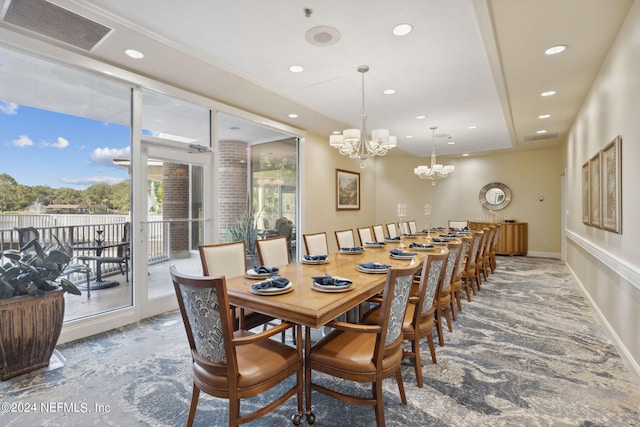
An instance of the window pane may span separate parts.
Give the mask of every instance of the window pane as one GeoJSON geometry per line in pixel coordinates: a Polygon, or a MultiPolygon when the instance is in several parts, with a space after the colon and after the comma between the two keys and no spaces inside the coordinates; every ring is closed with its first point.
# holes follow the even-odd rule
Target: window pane
{"type": "Polygon", "coordinates": [[[210,147],[209,109],[174,97],[144,89],[142,95],[142,134],[174,141],[210,147]]]}

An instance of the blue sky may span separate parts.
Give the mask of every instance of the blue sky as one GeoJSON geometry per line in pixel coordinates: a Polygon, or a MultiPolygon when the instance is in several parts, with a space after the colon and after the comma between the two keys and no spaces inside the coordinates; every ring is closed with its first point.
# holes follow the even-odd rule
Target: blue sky
{"type": "Polygon", "coordinates": [[[47,185],[54,188],[65,187],[83,189],[93,184],[102,182],[113,184],[128,178],[127,169],[112,164],[113,158],[130,157],[129,147],[130,135],[129,127],[76,117],[18,105],[0,100],[0,173],[6,173],[12,176],[19,184],[31,186],[38,185],[47,185]]]}

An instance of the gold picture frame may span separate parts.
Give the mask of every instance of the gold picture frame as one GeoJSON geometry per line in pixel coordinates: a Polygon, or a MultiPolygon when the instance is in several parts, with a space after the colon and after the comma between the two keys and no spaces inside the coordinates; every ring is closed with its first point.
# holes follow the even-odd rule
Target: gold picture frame
{"type": "Polygon", "coordinates": [[[346,170],[336,169],[336,210],[360,210],[360,173],[348,171],[346,170]]]}
{"type": "Polygon", "coordinates": [[[601,223],[601,153],[599,152],[589,160],[589,168],[590,172],[589,176],[590,190],[590,224],[595,227],[600,228],[602,224],[601,223]]]}
{"type": "Polygon", "coordinates": [[[601,150],[601,173],[602,179],[601,198],[601,225],[603,229],[621,234],[622,230],[621,206],[622,202],[621,181],[621,153],[622,137],[619,135],[601,150]]]}
{"type": "Polygon", "coordinates": [[[590,164],[588,160],[582,167],[582,222],[587,225],[591,225],[590,218],[590,212],[591,208],[590,203],[590,164]]]}

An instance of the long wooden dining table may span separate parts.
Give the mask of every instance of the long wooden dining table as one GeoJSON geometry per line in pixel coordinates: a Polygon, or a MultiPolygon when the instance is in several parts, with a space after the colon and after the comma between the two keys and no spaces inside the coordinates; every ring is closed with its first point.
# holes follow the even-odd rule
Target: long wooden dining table
{"type": "MultiPolygon", "coordinates": [[[[399,259],[391,258],[389,251],[398,247],[398,243],[389,243],[379,248],[365,247],[363,252],[359,254],[333,253],[328,255],[326,264],[306,264],[302,262],[293,263],[280,267],[279,276],[286,278],[292,283],[292,291],[277,295],[259,295],[251,292],[251,285],[259,281],[245,277],[228,278],[226,282],[230,303],[237,307],[252,310],[276,318],[313,328],[321,327],[337,317],[364,302],[371,297],[383,290],[387,275],[379,273],[366,273],[358,270],[358,263],[378,262],[389,265],[393,268],[404,268],[421,263],[427,251],[415,251],[408,247],[410,242],[426,243],[425,239],[418,237],[414,239],[404,239],[404,251],[417,253],[410,259],[399,259]],[[312,277],[326,274],[351,280],[353,284],[350,289],[342,292],[324,292],[314,289],[312,277]]],[[[434,250],[437,254],[445,248],[436,246],[434,250]]]]}

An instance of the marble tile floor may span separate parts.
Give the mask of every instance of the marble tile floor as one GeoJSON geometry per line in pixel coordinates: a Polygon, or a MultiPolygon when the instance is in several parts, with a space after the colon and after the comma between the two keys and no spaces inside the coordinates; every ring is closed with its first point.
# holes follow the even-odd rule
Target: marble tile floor
{"type": "MultiPolygon", "coordinates": [[[[601,322],[594,314],[565,265],[557,260],[522,257],[499,257],[498,268],[471,303],[465,301],[452,333],[445,332],[445,347],[436,347],[438,364],[431,363],[426,342],[422,346],[425,387],[417,389],[413,368],[407,359],[403,364],[403,376],[409,405],[401,405],[393,378],[384,382],[385,413],[388,426],[640,426],[640,386],[638,380],[624,364],[601,322]]],[[[59,346],[62,367],[29,374],[0,383],[1,402],[0,426],[182,426],[186,420],[192,385],[189,350],[179,312],[172,312],[105,333],[59,346]]],[[[344,403],[314,392],[312,397],[317,426],[375,426],[373,409],[344,403]]],[[[227,401],[201,394],[195,426],[227,425],[227,401]]],[[[274,411],[247,426],[287,426],[296,410],[295,400],[291,399],[274,411]]],[[[369,386],[344,384],[325,377],[323,380],[364,393],[369,393],[369,386]]],[[[250,408],[269,398],[269,392],[245,403],[250,408]]]]}

